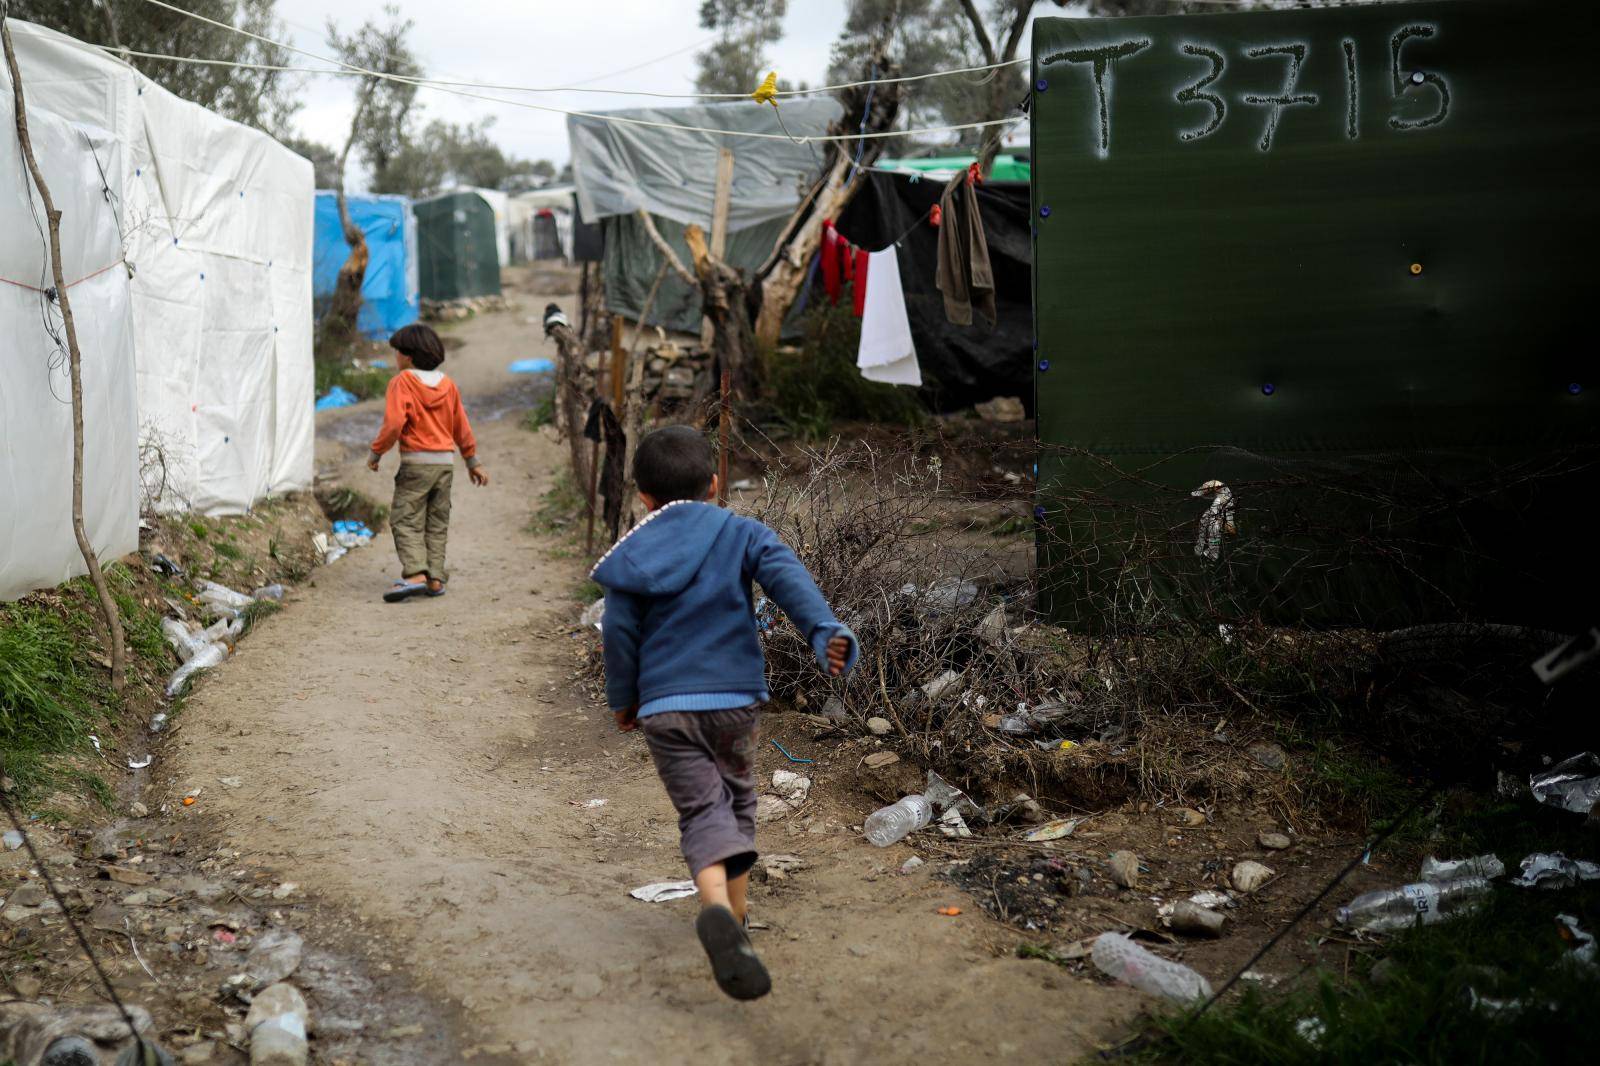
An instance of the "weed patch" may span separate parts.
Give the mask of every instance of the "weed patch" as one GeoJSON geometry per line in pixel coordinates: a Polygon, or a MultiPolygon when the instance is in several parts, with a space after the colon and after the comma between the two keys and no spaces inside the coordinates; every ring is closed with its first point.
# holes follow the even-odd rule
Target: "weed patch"
{"type": "Polygon", "coordinates": [[[927,411],[915,391],[864,379],[855,365],[861,325],[848,307],[823,305],[806,316],[803,346],[798,353],[775,351],[764,356],[764,394],[774,416],[796,434],[812,441],[828,437],[836,420],[867,421],[916,427],[927,421],[927,411]]]}
{"type": "Polygon", "coordinates": [[[59,778],[54,759],[85,747],[87,735],[109,720],[107,709],[111,694],[80,660],[79,646],[88,640],[87,627],[72,624],[69,613],[42,601],[26,600],[0,606],[0,751],[4,757],[6,773],[15,781],[23,803],[59,778]]]}

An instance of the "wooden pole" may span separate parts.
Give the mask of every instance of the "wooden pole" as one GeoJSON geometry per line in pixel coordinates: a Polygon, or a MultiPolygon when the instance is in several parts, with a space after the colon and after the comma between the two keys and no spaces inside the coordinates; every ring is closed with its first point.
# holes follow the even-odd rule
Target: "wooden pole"
{"type": "Polygon", "coordinates": [[[613,412],[620,418],[623,412],[624,394],[624,380],[628,353],[624,346],[625,320],[620,314],[613,316],[611,346],[611,387],[613,412]]]}
{"type": "Polygon", "coordinates": [[[728,489],[729,465],[729,446],[731,415],[730,407],[731,377],[729,369],[725,367],[721,370],[720,385],[719,445],[718,476],[718,506],[726,506],[728,489]]]}
{"type": "Polygon", "coordinates": [[[0,15],[0,37],[12,87],[17,133],[22,155],[44,207],[48,225],[49,252],[56,300],[61,310],[68,351],[73,437],[72,522],[75,538],[96,592],[105,621],[113,691],[122,692],[125,681],[125,650],[121,620],[85,525],[83,507],[84,450],[82,358],[67,286],[63,273],[60,231],[62,212],[56,208],[34,153],[27,123],[23,86],[8,25],[0,15]]]}
{"type": "MultiPolygon", "coordinates": [[[[586,497],[588,508],[587,524],[585,540],[585,556],[592,558],[594,554],[593,545],[598,506],[597,496],[600,449],[600,443],[597,439],[591,446],[588,467],[588,483],[586,487],[586,497]]],[[[603,352],[595,374],[595,398],[599,397],[601,376],[605,372],[603,352]]]]}
{"type": "Polygon", "coordinates": [[[631,528],[637,515],[637,489],[633,474],[634,459],[644,423],[644,379],[647,360],[639,358],[638,353],[656,297],[670,267],[664,260],[641,311],[633,344],[629,354],[631,372],[626,401],[626,415],[624,419],[625,446],[623,494],[624,500],[622,525],[626,529],[631,528]]]}

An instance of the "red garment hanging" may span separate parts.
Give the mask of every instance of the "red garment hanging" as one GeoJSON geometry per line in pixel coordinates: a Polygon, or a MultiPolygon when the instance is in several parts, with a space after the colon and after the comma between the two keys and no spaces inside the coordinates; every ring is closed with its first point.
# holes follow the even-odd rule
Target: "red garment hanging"
{"type": "Polygon", "coordinates": [[[863,317],[868,283],[869,254],[863,247],[855,250],[854,278],[853,283],[854,315],[859,318],[863,317]]]}
{"type": "Polygon", "coordinates": [[[832,221],[825,221],[823,225],[823,235],[821,257],[821,267],[825,289],[831,304],[837,305],[841,290],[840,265],[837,232],[832,221]]]}

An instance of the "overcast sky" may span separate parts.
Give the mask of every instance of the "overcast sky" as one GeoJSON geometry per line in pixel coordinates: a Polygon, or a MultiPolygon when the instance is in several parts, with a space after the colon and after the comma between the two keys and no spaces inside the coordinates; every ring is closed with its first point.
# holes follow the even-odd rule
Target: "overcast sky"
{"type": "MultiPolygon", "coordinates": [[[[696,45],[710,36],[698,24],[698,0],[399,0],[401,7],[416,23],[412,38],[429,76],[514,85],[564,85],[587,80],[678,52],[642,68],[595,81],[595,87],[692,93],[696,45]]],[[[484,102],[423,88],[416,97],[424,120],[436,117],[459,122],[495,115],[495,136],[504,149],[520,157],[566,162],[568,150],[563,116],[484,102]]],[[[773,65],[785,79],[822,84],[831,45],[844,22],[845,0],[793,0],[783,40],[772,52],[773,65]]],[[[369,16],[380,17],[385,0],[278,0],[277,9],[299,48],[326,55],[324,24],[330,9],[336,9],[340,27],[348,31],[369,16]]],[[[350,78],[308,78],[303,89],[304,108],[296,118],[302,135],[333,145],[348,131],[353,86],[350,78]]],[[[601,110],[646,104],[639,98],[574,93],[525,95],[522,99],[558,107],[601,110]]]]}

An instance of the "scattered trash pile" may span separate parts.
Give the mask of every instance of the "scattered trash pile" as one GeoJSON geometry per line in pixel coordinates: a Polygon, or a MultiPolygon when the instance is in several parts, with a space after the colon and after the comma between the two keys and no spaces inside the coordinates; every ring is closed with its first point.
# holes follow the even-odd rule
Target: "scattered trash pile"
{"type": "Polygon", "coordinates": [[[351,549],[369,545],[375,536],[374,532],[363,522],[352,520],[338,520],[333,523],[333,531],[331,542],[328,535],[319,533],[313,536],[313,541],[323,560],[324,565],[330,565],[340,559],[351,549]]]}
{"type": "MultiPolygon", "coordinates": [[[[245,612],[260,602],[281,602],[285,594],[285,586],[274,584],[258,589],[251,595],[246,595],[214,582],[202,579],[196,583],[197,592],[192,604],[198,617],[191,618],[188,610],[176,600],[167,601],[176,615],[162,620],[163,633],[182,663],[170,677],[165,690],[169,698],[181,693],[195,674],[219,665],[230,656],[246,627],[245,612]]],[[[166,715],[158,714],[152,722],[152,730],[159,732],[164,725],[166,715]]]]}
{"type": "Polygon", "coordinates": [[[54,976],[82,969],[81,949],[66,925],[66,913],[75,918],[113,982],[120,988],[141,1036],[162,1043],[182,1063],[240,1062],[234,1052],[247,1053],[252,1066],[305,1066],[313,1025],[324,1052],[350,1053],[357,1039],[383,1036],[371,1011],[379,992],[348,960],[309,951],[300,928],[304,893],[297,884],[273,882],[263,870],[242,868],[241,854],[225,847],[194,857],[150,822],[142,805],[134,805],[130,822],[98,830],[29,830],[61,896],[58,902],[25,852],[0,854],[0,867],[16,885],[0,903],[0,926],[9,938],[29,943],[29,958],[7,973],[17,999],[0,1004],[0,1061],[36,1066],[96,1066],[137,1060],[117,1057],[134,1044],[126,1023],[112,1005],[68,1006],[54,976]],[[305,994],[315,995],[324,1015],[313,1019],[305,994]],[[152,1013],[169,1023],[156,1027],[152,1013]]]}
{"type": "Polygon", "coordinates": [[[508,311],[510,306],[504,295],[492,295],[443,301],[426,299],[420,300],[420,315],[425,321],[444,322],[462,321],[480,313],[494,313],[508,311]]]}

